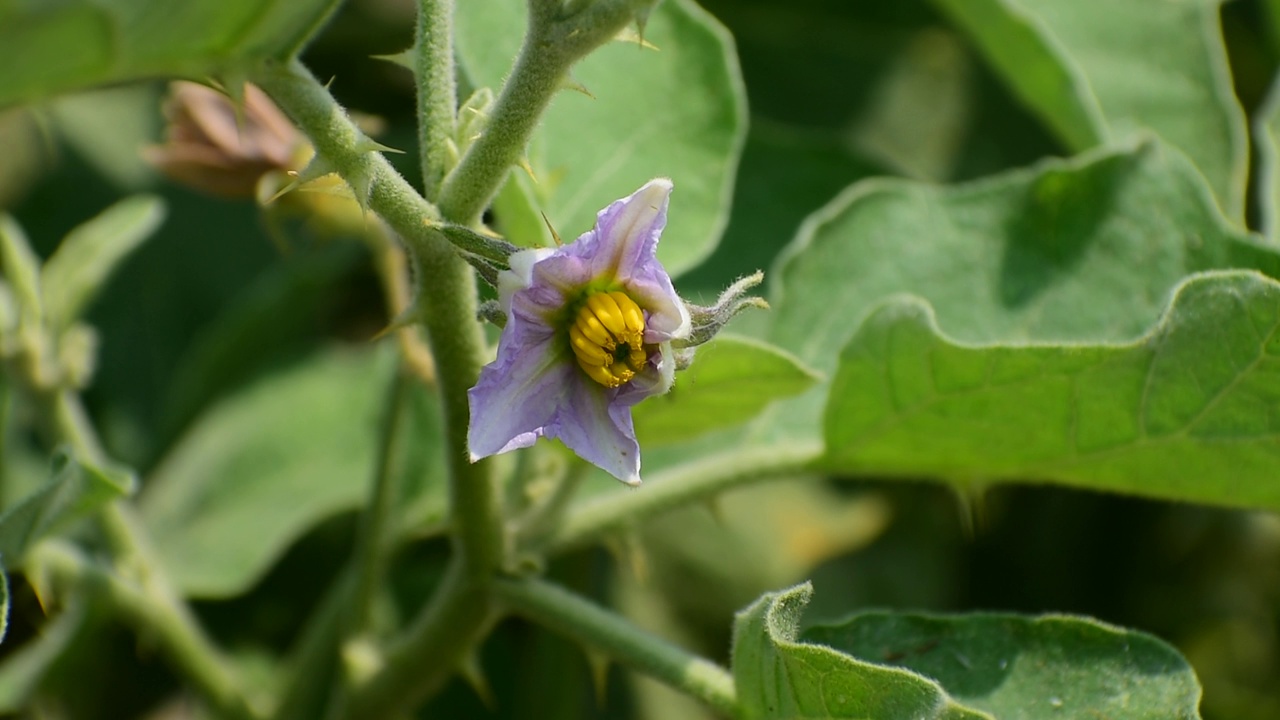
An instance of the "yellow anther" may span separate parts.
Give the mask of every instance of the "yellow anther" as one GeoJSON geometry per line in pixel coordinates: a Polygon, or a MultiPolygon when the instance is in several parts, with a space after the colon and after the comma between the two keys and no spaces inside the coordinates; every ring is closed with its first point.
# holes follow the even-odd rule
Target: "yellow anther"
{"type": "Polygon", "coordinates": [[[626,334],[626,328],[621,311],[616,301],[609,293],[598,293],[587,297],[586,306],[606,329],[616,338],[626,334]]]}
{"type": "Polygon", "coordinates": [[[570,345],[581,367],[587,375],[600,384],[611,388],[618,387],[630,381],[645,365],[648,355],[643,346],[643,335],[645,324],[643,310],[624,292],[608,292],[589,295],[580,308],[569,331],[570,345]]]}
{"type": "Polygon", "coordinates": [[[638,342],[643,333],[645,325],[643,312],[635,302],[624,293],[615,291],[608,294],[617,304],[627,332],[630,337],[625,341],[632,343],[638,342]]]}
{"type": "Polygon", "coordinates": [[[576,324],[569,331],[571,346],[580,363],[589,364],[594,366],[603,367],[613,362],[613,355],[600,345],[593,342],[583,334],[576,324]]]}

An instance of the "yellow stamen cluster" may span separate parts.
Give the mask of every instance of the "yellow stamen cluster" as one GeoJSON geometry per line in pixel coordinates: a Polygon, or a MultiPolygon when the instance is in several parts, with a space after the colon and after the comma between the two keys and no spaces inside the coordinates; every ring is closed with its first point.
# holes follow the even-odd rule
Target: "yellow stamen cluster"
{"type": "Polygon", "coordinates": [[[616,388],[630,381],[646,362],[647,356],[642,344],[645,322],[643,311],[625,292],[595,292],[587,297],[579,310],[569,331],[570,344],[580,366],[588,376],[605,387],[616,388]]]}

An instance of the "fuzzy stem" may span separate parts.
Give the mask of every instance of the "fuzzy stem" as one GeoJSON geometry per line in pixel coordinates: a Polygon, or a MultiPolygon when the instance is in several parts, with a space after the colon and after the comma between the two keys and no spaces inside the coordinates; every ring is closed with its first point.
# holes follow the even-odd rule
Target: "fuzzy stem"
{"type": "Polygon", "coordinates": [[[547,552],[554,553],[577,548],[622,525],[750,483],[810,472],[823,450],[818,444],[806,443],[741,449],[706,457],[656,474],[647,480],[642,490],[618,490],[587,500],[572,507],[561,522],[538,545],[547,552]]]}
{"type": "Polygon", "coordinates": [[[42,569],[59,585],[87,590],[108,602],[110,606],[141,634],[151,635],[159,639],[167,655],[194,684],[220,717],[242,720],[258,717],[244,702],[234,679],[226,667],[210,649],[202,634],[191,632],[192,619],[182,606],[175,605],[163,597],[158,597],[151,587],[125,581],[116,573],[89,560],[76,548],[60,540],[51,540],[40,544],[33,552],[31,562],[42,569]]]}
{"type": "Polygon", "coordinates": [[[674,688],[698,698],[725,716],[736,717],[739,712],[733,678],[727,670],[715,663],[690,653],[637,627],[624,618],[560,587],[538,580],[504,580],[495,583],[495,591],[510,610],[588,647],[600,651],[634,669],[657,679],[674,688]]]}
{"type": "Polygon", "coordinates": [[[486,354],[482,330],[476,319],[476,288],[472,270],[435,227],[436,209],[410,188],[379,153],[367,151],[361,135],[327,91],[305,68],[295,61],[287,66],[267,65],[257,79],[259,83],[312,140],[318,150],[352,185],[370,184],[369,206],[405,239],[416,272],[419,316],[426,329],[436,367],[444,414],[446,457],[449,470],[450,514],[454,528],[455,555],[445,581],[411,625],[402,641],[387,651],[384,663],[335,707],[333,717],[357,718],[388,717],[411,709],[449,675],[485,629],[490,607],[489,581],[502,562],[503,542],[491,461],[471,462],[467,444],[469,417],[468,389],[474,386],[486,354]]]}
{"type": "MultiPolygon", "coordinates": [[[[138,519],[124,502],[117,501],[104,507],[98,517],[99,525],[110,549],[116,572],[89,565],[80,566],[62,565],[71,577],[105,589],[115,608],[142,633],[155,635],[163,651],[221,717],[251,718],[256,716],[243,701],[234,672],[219,650],[203,631],[190,609],[171,587],[138,519]]],[[[70,446],[79,458],[91,464],[103,464],[108,460],[77,396],[64,389],[39,394],[42,410],[56,438],[70,446]]],[[[31,562],[38,568],[46,556],[38,553],[31,562]]]]}
{"type": "Polygon", "coordinates": [[[436,197],[447,170],[448,145],[455,132],[457,97],[452,37],[453,0],[419,0],[415,62],[418,82],[418,122],[419,144],[425,198],[432,199],[436,197]]]}
{"type": "Polygon", "coordinates": [[[475,223],[504,182],[511,167],[519,161],[540,118],[556,93],[560,90],[573,63],[617,34],[635,15],[632,3],[625,0],[598,0],[583,10],[567,17],[558,16],[561,4],[529,0],[529,25],[522,48],[511,73],[492,109],[487,130],[469,147],[459,164],[446,179],[439,198],[439,206],[445,219],[468,225],[475,223]]]}

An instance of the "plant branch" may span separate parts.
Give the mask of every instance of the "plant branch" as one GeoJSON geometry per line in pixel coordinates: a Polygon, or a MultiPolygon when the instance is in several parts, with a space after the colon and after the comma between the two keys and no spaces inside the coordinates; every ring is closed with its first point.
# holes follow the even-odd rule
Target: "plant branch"
{"type": "Polygon", "coordinates": [[[538,121],[556,93],[563,87],[570,67],[589,52],[618,34],[635,16],[634,3],[627,0],[598,0],[585,9],[568,17],[559,17],[560,3],[529,1],[529,25],[519,56],[491,111],[487,129],[468,149],[458,165],[445,180],[438,201],[443,216],[452,222],[473,225],[502,185],[510,169],[523,155],[538,121]]]}
{"type": "Polygon", "coordinates": [[[419,0],[418,20],[416,28],[415,65],[418,87],[417,102],[419,147],[425,197],[431,199],[436,197],[447,170],[448,148],[455,133],[457,97],[452,37],[453,0],[419,0]]]}
{"type": "Polygon", "coordinates": [[[625,524],[676,507],[698,501],[724,491],[750,483],[811,472],[822,451],[821,445],[807,443],[740,449],[706,457],[653,475],[640,490],[616,490],[573,505],[562,521],[538,545],[547,553],[557,553],[583,546],[602,535],[625,524]]]}
{"type": "Polygon", "coordinates": [[[727,670],[713,662],[692,654],[641,629],[622,617],[560,587],[543,581],[503,579],[496,582],[494,588],[501,601],[510,610],[590,648],[600,651],[630,667],[696,697],[726,716],[735,717],[739,714],[733,678],[727,670]]]}
{"type": "MultiPolygon", "coordinates": [[[[115,573],[93,565],[75,566],[64,564],[63,569],[76,570],[75,576],[87,578],[93,585],[106,588],[115,607],[141,632],[154,634],[165,653],[221,716],[247,719],[255,716],[244,702],[234,673],[220,651],[205,634],[183,599],[174,592],[140,523],[126,503],[117,500],[100,510],[98,521],[111,552],[115,573]]],[[[68,444],[80,459],[91,464],[104,464],[109,461],[76,393],[60,389],[38,392],[38,399],[47,422],[58,441],[68,444]]]]}
{"type": "Polygon", "coordinates": [[[261,717],[245,703],[234,675],[200,630],[184,604],[172,602],[170,597],[157,593],[153,583],[135,583],[124,580],[118,574],[89,560],[76,548],[61,540],[46,540],[34,548],[29,563],[44,572],[60,586],[80,588],[106,600],[111,607],[140,634],[157,638],[166,655],[189,680],[220,717],[245,720],[261,717]]]}
{"type": "Polygon", "coordinates": [[[355,585],[347,610],[347,637],[357,635],[367,628],[378,589],[384,577],[389,548],[387,527],[396,501],[395,462],[401,438],[411,380],[407,368],[401,367],[395,373],[388,391],[385,410],[379,432],[379,443],[369,499],[365,506],[358,538],[353,553],[352,564],[355,576],[355,585]]]}

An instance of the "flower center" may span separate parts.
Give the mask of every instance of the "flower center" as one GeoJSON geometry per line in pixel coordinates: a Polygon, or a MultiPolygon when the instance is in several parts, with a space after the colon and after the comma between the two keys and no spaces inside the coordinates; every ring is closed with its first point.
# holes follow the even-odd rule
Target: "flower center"
{"type": "Polygon", "coordinates": [[[645,326],[644,312],[625,292],[595,292],[587,297],[580,308],[569,331],[570,344],[580,366],[588,376],[605,387],[616,388],[632,380],[648,359],[642,343],[645,326]]]}

